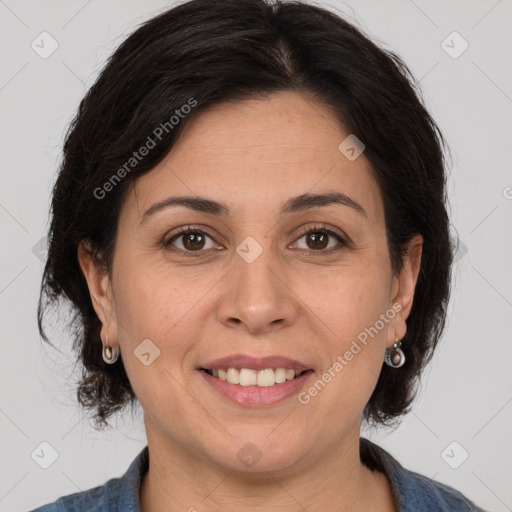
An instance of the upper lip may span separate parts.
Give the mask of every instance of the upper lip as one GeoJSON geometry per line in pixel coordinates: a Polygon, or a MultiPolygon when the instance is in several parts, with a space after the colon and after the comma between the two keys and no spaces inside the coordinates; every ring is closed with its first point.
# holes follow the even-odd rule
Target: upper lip
{"type": "Polygon", "coordinates": [[[243,354],[235,354],[229,356],[223,357],[206,363],[200,368],[207,369],[244,368],[257,370],[261,370],[271,368],[279,368],[292,369],[298,371],[305,371],[311,369],[301,362],[284,356],[275,356],[255,357],[243,354]]]}

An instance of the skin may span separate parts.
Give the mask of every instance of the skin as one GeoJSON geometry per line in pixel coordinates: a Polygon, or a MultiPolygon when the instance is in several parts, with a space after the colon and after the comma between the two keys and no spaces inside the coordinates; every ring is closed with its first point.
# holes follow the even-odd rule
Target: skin
{"type": "Polygon", "coordinates": [[[253,511],[396,511],[387,477],[364,466],[359,457],[361,414],[375,387],[386,348],[405,335],[421,259],[422,236],[413,237],[401,274],[393,276],[387,247],[382,197],[364,153],[351,162],[337,148],[348,134],[326,106],[298,93],[282,92],[261,99],[215,105],[190,122],[165,160],[135,183],[122,204],[111,277],[94,263],[84,245],[79,248],[79,258],[96,312],[103,324],[102,339],[108,334],[111,347],[119,344],[126,371],[144,412],[151,465],[141,487],[142,512],[179,511],[236,511],[249,508],[253,511]],[[255,356],[282,355],[304,362],[315,371],[307,387],[331,367],[363,330],[373,324],[396,303],[402,308],[307,405],[300,404],[295,395],[269,407],[249,408],[229,402],[208,384],[196,368],[210,360],[240,352],[255,356]],[[280,208],[291,196],[336,191],[347,194],[364,208],[366,217],[349,206],[334,204],[281,215],[280,208]],[[229,205],[230,214],[221,216],[174,206],[141,220],[148,207],[173,195],[203,196],[229,205]],[[320,223],[346,237],[346,246],[330,235],[327,248],[299,230],[320,223]],[[185,236],[174,240],[175,251],[162,245],[179,227],[188,225],[209,231],[203,245],[185,236]],[[160,350],[160,356],[145,367],[133,353],[142,340],[149,338],[160,350]],[[235,249],[249,235],[258,242],[264,251],[249,265],[235,249]],[[262,458],[249,469],[236,455],[249,441],[258,448],[262,458]],[[187,247],[201,252],[197,258],[184,256],[187,247]],[[339,247],[338,252],[326,253],[330,247],[339,247]]]}

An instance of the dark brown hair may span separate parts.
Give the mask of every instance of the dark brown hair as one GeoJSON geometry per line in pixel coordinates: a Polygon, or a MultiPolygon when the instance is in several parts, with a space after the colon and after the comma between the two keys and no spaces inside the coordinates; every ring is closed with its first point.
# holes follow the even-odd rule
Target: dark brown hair
{"type": "Polygon", "coordinates": [[[450,286],[453,252],[446,208],[445,141],[422,102],[418,85],[399,56],[374,44],[361,30],[327,9],[297,1],[245,0],[193,0],[177,5],[144,23],[119,46],[83,99],[66,135],[63,159],[53,192],[48,258],[43,275],[38,311],[39,328],[43,339],[48,340],[42,325],[49,308],[65,301],[72,306],[73,346],[82,364],[82,373],[76,393],[81,406],[94,410],[94,418],[100,427],[108,426],[107,418],[128,404],[137,403],[121,359],[111,366],[102,360],[100,334],[101,324],[92,306],[87,284],[77,261],[79,243],[87,241],[97,262],[110,273],[120,208],[128,186],[164,158],[187,123],[211,105],[225,101],[238,101],[280,91],[298,91],[327,104],[349,133],[355,134],[365,145],[365,153],[383,197],[388,246],[393,272],[399,273],[409,239],[418,232],[424,237],[422,260],[414,299],[403,344],[407,362],[398,370],[384,365],[363,417],[368,423],[387,424],[410,409],[421,370],[429,361],[444,328],[450,286]],[[155,129],[164,126],[154,148],[144,157],[134,163],[132,154],[155,137],[155,129]],[[175,124],[170,118],[193,99],[195,106],[175,124]]]}

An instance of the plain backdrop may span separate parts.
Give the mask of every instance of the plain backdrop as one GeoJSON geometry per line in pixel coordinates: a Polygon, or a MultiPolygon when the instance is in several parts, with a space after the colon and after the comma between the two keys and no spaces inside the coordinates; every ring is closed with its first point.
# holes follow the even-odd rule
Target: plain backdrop
{"type": "MultiPolygon", "coordinates": [[[[448,175],[453,230],[460,243],[455,266],[448,325],[434,359],[425,372],[414,409],[395,431],[362,432],[386,449],[408,468],[455,487],[488,511],[512,511],[512,266],[512,173],[511,169],[512,71],[510,58],[512,6],[510,0],[450,1],[362,0],[344,2],[320,2],[356,23],[379,44],[400,54],[421,83],[425,102],[447,139],[454,159],[448,175]]],[[[0,381],[0,511],[8,512],[28,510],[65,495],[94,487],[122,474],[146,443],[141,415],[119,417],[115,430],[96,432],[75,402],[74,381],[78,374],[69,338],[62,325],[56,324],[52,339],[60,352],[41,342],[36,325],[36,307],[44,258],[50,194],[57,168],[64,133],[88,87],[92,84],[107,57],[138,24],[173,4],[162,0],[140,1],[0,0],[0,37],[3,61],[0,72],[1,154],[0,222],[1,236],[0,293],[1,336],[0,381]],[[37,460],[42,449],[47,460],[37,460]]]]}

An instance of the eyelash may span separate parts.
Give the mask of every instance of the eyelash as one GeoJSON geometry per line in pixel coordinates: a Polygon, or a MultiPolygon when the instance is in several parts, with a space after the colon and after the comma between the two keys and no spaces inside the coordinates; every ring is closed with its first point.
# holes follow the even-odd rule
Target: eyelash
{"type": "MultiPolygon", "coordinates": [[[[334,237],[339,242],[340,246],[336,246],[326,250],[302,249],[297,249],[300,251],[307,251],[315,255],[324,255],[339,251],[344,248],[347,244],[346,240],[340,235],[332,230],[327,228],[324,224],[320,224],[304,228],[296,240],[298,240],[307,234],[321,232],[328,234],[330,237],[334,237]]],[[[181,228],[169,238],[163,240],[162,244],[164,248],[179,252],[188,256],[194,257],[201,256],[201,253],[206,251],[201,249],[196,251],[188,251],[173,247],[172,243],[181,236],[189,234],[202,234],[206,235],[213,240],[213,236],[203,229],[198,229],[191,226],[185,226],[181,228]]]]}

